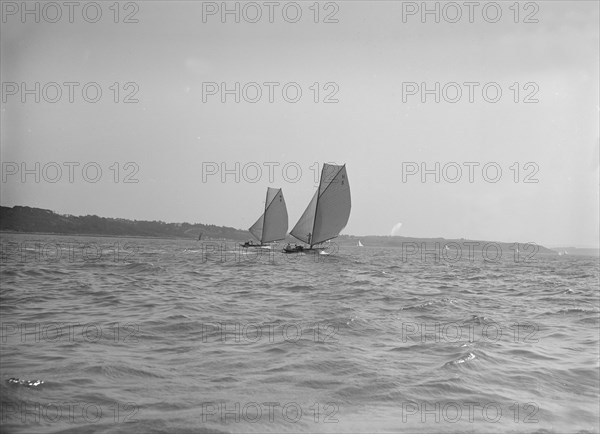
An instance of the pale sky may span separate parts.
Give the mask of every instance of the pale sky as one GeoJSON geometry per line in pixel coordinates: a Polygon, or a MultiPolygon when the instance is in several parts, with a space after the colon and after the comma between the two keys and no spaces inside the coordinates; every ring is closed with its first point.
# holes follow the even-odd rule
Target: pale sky
{"type": "MultiPolygon", "coordinates": [[[[269,23],[269,8],[264,2],[240,3],[240,23],[234,15],[204,14],[223,3],[154,1],[122,3],[116,23],[113,2],[101,3],[102,17],[92,24],[96,12],[81,1],[70,24],[68,6],[63,6],[59,20],[54,9],[40,5],[40,23],[33,13],[22,16],[21,2],[2,2],[0,46],[2,85],[1,140],[2,206],[26,205],[68,214],[214,224],[246,229],[260,216],[267,187],[283,188],[292,228],[315,192],[315,163],[346,163],[352,195],[352,212],[344,234],[387,235],[401,222],[399,235],[529,242],[552,246],[599,246],[599,3],[595,1],[548,1],[521,3],[517,20],[513,2],[498,2],[503,15],[494,24],[495,9],[474,9],[472,24],[465,6],[460,21],[450,24],[457,11],[440,7],[440,23],[431,15],[404,15],[422,2],[320,2],[316,24],[314,2],[297,2],[303,14],[294,24],[295,6],[281,1],[269,23]],[[97,83],[103,94],[97,103],[85,102],[81,90],[86,83],[97,83]],[[434,101],[435,95],[407,94],[412,82],[433,89],[440,82],[440,103],[434,101]],[[94,163],[103,170],[98,183],[86,182],[80,170],[87,163],[94,163]],[[441,89],[450,82],[458,83],[463,94],[456,104],[445,100],[441,89]],[[212,175],[205,170],[225,165],[233,171],[239,162],[239,183],[231,173],[222,183],[220,173],[212,175]],[[503,171],[496,183],[485,181],[481,168],[490,162],[489,178],[498,166],[503,171]],[[232,93],[221,103],[220,83],[232,90],[240,82],[239,104],[232,93]],[[421,182],[421,164],[432,170],[440,163],[440,183],[430,174],[421,182]],[[303,94],[296,104],[284,100],[281,89],[287,84],[289,99],[299,87],[303,94]],[[39,184],[34,173],[21,178],[21,162],[35,172],[35,162],[40,162],[39,184]],[[498,87],[503,92],[497,103],[487,102],[481,94],[484,84],[491,99],[498,87]],[[258,82],[263,95],[253,104],[257,88],[244,84],[258,82]],[[452,184],[456,166],[462,167],[462,179],[452,184]],[[137,183],[122,182],[135,168],[137,183]],[[471,104],[466,83],[476,83],[471,104]],[[75,170],[70,184],[68,163],[79,163],[75,170]],[[262,18],[253,24],[256,6],[261,8],[262,18]],[[71,103],[67,82],[76,82],[71,103]],[[36,103],[35,82],[40,83],[40,103],[36,103]],[[272,183],[267,167],[276,163],[272,183]],[[56,165],[64,168],[53,184],[56,165]],[[470,184],[468,164],[472,163],[474,179],[470,184]],[[133,92],[136,103],[122,103],[133,92]],[[404,170],[417,167],[420,172],[412,176],[404,170]],[[63,96],[58,97],[53,83],[59,83],[63,96]],[[122,22],[129,13],[137,23],[122,22]],[[263,167],[262,176],[256,176],[255,166],[263,167]],[[22,83],[34,92],[23,94],[22,83]],[[323,103],[327,95],[338,103],[323,103]],[[303,171],[294,182],[297,166],[303,171]]],[[[456,87],[449,86],[445,97],[452,100],[456,87]]],[[[37,2],[27,2],[33,11],[37,2]]],[[[96,96],[92,86],[88,98],[96,96]]]]}

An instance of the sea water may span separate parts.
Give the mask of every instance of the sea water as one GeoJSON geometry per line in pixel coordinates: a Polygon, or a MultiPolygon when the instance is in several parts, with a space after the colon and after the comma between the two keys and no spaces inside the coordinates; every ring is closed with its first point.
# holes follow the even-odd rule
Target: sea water
{"type": "Polygon", "coordinates": [[[510,251],[495,259],[475,255],[454,260],[443,257],[410,255],[398,248],[329,246],[329,255],[284,255],[278,250],[242,253],[235,242],[7,234],[1,236],[1,276],[0,403],[2,432],[31,433],[125,432],[129,433],[270,432],[599,432],[599,258],[536,254],[525,259],[510,251]]]}

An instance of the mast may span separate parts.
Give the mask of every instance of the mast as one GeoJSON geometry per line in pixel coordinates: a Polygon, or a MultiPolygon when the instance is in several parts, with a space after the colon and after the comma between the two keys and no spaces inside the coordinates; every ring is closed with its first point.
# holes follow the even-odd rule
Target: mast
{"type": "Polygon", "coordinates": [[[318,188],[317,199],[315,209],[311,234],[309,246],[311,250],[313,246],[312,241],[314,236],[314,232],[316,221],[318,210],[321,186],[322,185],[325,168],[325,163],[322,168],[322,171],[318,188]]]}
{"type": "Polygon", "coordinates": [[[266,216],[267,209],[269,204],[268,203],[269,190],[267,187],[265,202],[265,206],[263,214],[263,227],[261,231],[261,239],[259,240],[261,245],[263,245],[264,233],[264,216],[266,216]]]}

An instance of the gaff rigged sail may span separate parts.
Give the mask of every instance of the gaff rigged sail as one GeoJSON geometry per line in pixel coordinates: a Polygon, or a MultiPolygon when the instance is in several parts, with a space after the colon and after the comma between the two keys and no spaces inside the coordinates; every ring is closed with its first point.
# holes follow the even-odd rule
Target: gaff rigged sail
{"type": "Polygon", "coordinates": [[[284,239],[286,235],[288,227],[288,217],[287,210],[283,194],[281,189],[268,188],[267,193],[264,212],[254,225],[251,226],[249,230],[252,235],[263,244],[284,239]]]}
{"type": "Polygon", "coordinates": [[[336,165],[324,164],[321,175],[319,188],[299,220],[290,233],[294,237],[312,246],[323,242],[338,236],[348,222],[351,208],[351,200],[350,189],[345,165],[336,165]]]}

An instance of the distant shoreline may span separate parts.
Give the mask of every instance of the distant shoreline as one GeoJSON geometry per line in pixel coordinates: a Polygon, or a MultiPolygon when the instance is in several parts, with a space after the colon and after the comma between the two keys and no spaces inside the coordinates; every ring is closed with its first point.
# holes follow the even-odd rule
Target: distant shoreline
{"type": "MultiPolygon", "coordinates": [[[[11,234],[26,234],[31,235],[114,238],[172,240],[198,242],[241,242],[253,238],[248,231],[229,227],[197,223],[168,223],[160,221],[146,221],[99,217],[95,215],[78,216],[58,214],[50,210],[21,206],[1,207],[0,234],[5,236],[11,234]],[[198,240],[198,235],[202,235],[202,239],[198,240]]],[[[333,241],[340,246],[357,246],[359,240],[366,247],[398,247],[413,251],[416,247],[425,254],[442,246],[449,252],[460,248],[463,252],[484,250],[493,256],[495,249],[499,248],[506,252],[514,251],[516,253],[520,250],[522,255],[539,253],[557,255],[562,254],[573,255],[600,256],[599,249],[570,247],[551,249],[534,243],[489,241],[484,240],[433,238],[373,235],[360,236],[354,235],[341,235],[333,241]]],[[[289,236],[281,243],[298,241],[289,236]]]]}

